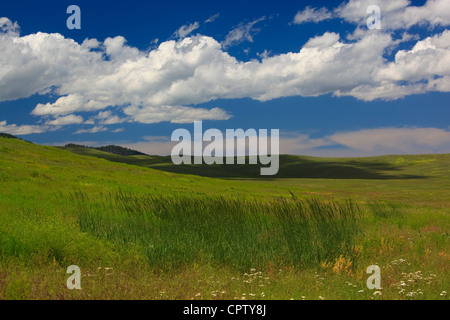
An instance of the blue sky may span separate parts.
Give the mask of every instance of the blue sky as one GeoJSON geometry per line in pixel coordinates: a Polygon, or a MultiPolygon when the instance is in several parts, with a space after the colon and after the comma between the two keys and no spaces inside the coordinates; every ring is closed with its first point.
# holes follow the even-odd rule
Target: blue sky
{"type": "Polygon", "coordinates": [[[153,154],[169,154],[171,149],[170,135],[177,127],[192,130],[194,120],[204,120],[203,128],[234,129],[280,129],[282,153],[322,156],[365,156],[389,154],[450,153],[450,30],[450,2],[445,0],[411,1],[404,0],[296,1],[242,1],[70,1],[0,2],[0,132],[8,132],[40,144],[61,145],[71,142],[91,145],[120,144],[153,154]],[[81,8],[81,30],[68,30],[66,8],[73,3],[81,8]],[[381,11],[381,30],[367,28],[367,6],[377,4],[381,11]]]}

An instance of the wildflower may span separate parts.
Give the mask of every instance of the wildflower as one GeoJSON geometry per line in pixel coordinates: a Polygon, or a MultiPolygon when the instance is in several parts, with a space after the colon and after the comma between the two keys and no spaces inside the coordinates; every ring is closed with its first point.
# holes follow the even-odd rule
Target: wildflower
{"type": "Polygon", "coordinates": [[[440,295],[440,296],[444,296],[448,293],[446,291],[442,291],[440,295]]]}
{"type": "Polygon", "coordinates": [[[375,296],[378,295],[382,295],[382,292],[380,291],[376,291],[372,294],[375,296]]]}
{"type": "Polygon", "coordinates": [[[358,293],[363,293],[365,291],[363,290],[359,290],[358,293]]]}

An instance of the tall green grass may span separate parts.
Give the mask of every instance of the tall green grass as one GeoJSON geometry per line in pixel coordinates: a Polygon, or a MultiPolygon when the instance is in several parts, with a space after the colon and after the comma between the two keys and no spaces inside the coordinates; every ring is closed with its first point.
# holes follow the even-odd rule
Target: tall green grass
{"type": "Polygon", "coordinates": [[[367,203],[367,206],[375,218],[383,219],[396,218],[401,218],[405,215],[402,209],[405,207],[405,204],[388,202],[375,201],[371,201],[367,203]]]}
{"type": "Polygon", "coordinates": [[[313,199],[287,198],[276,198],[269,202],[217,196],[184,196],[180,195],[160,196],[142,196],[121,192],[104,194],[95,198],[82,191],[75,191],[70,201],[76,202],[81,231],[112,242],[125,250],[131,247],[139,247],[145,254],[151,268],[169,270],[191,263],[204,263],[230,266],[244,270],[272,266],[287,266],[308,267],[315,266],[326,260],[331,261],[342,255],[352,260],[356,258],[354,254],[354,240],[360,229],[358,207],[350,201],[337,203],[313,199]]]}

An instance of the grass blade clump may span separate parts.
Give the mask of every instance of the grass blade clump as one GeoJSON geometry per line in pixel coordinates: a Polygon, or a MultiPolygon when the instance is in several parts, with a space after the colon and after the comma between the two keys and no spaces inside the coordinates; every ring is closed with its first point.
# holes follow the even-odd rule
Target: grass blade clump
{"type": "Polygon", "coordinates": [[[218,196],[184,196],[176,194],[168,196],[158,196],[150,195],[140,196],[125,192],[109,193],[95,199],[81,191],[75,191],[71,197],[77,204],[80,229],[101,238],[106,239],[124,249],[130,246],[139,246],[147,257],[149,267],[157,269],[170,270],[192,262],[227,265],[241,269],[271,265],[313,267],[326,260],[331,261],[343,255],[353,260],[354,239],[359,230],[358,218],[360,210],[351,202],[331,202],[314,199],[287,198],[276,198],[270,202],[218,196]]]}

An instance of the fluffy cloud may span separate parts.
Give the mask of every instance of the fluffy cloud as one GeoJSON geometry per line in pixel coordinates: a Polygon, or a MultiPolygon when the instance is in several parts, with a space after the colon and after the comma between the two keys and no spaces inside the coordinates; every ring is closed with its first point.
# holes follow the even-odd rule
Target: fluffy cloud
{"type": "Polygon", "coordinates": [[[450,151],[450,131],[436,128],[382,128],[376,129],[361,130],[354,132],[337,133],[329,137],[330,140],[355,150],[362,151],[372,154],[401,154],[434,153],[446,153],[450,151]]]}
{"type": "MultiPolygon", "coordinates": [[[[40,116],[60,116],[77,112],[101,110],[111,106],[117,106],[134,121],[145,123],[170,121],[178,123],[210,119],[226,119],[230,117],[225,111],[215,108],[210,110],[184,106],[197,104],[217,99],[250,97],[262,101],[294,95],[315,96],[332,92],[337,95],[352,95],[365,100],[380,98],[397,98],[409,93],[398,89],[398,83],[405,80],[401,74],[395,79],[392,75],[403,64],[408,64],[404,58],[387,65],[383,58],[384,51],[393,41],[390,35],[382,33],[368,33],[356,43],[346,43],[335,33],[325,33],[310,40],[299,52],[278,55],[259,61],[240,62],[222,50],[221,44],[212,38],[200,35],[177,41],[168,41],[146,54],[126,45],[123,38],[106,39],[102,46],[111,60],[103,60],[101,52],[89,50],[85,42],[83,46],[61,36],[38,33],[24,37],[15,37],[13,41],[0,36],[0,41],[9,42],[7,46],[1,46],[0,64],[6,68],[0,69],[1,100],[28,96],[53,87],[56,93],[62,95],[56,102],[37,105],[32,114],[40,116]]],[[[425,39],[427,57],[437,65],[447,63],[446,47],[447,31],[432,40],[425,39]]],[[[444,75],[447,69],[428,68],[420,75],[421,79],[444,75]]],[[[408,53],[409,59],[420,58],[424,51],[415,49],[408,53]]],[[[444,82],[434,84],[434,88],[446,87],[444,82]]]]}
{"type": "Polygon", "coordinates": [[[101,125],[110,125],[123,123],[129,120],[128,118],[120,118],[119,116],[115,115],[110,111],[102,111],[104,112],[99,112],[98,115],[90,119],[87,124],[94,124],[97,119],[101,125]]]}
{"type": "Polygon", "coordinates": [[[295,15],[293,23],[296,24],[301,24],[309,22],[314,22],[316,23],[325,20],[333,18],[333,13],[331,12],[326,8],[313,8],[309,6],[308,6],[302,11],[300,11],[295,15]]]}
{"type": "Polygon", "coordinates": [[[42,133],[48,131],[52,129],[54,130],[58,128],[56,127],[50,128],[49,126],[43,125],[45,126],[35,125],[20,125],[12,124],[8,125],[6,121],[0,121],[0,132],[7,133],[14,135],[27,135],[31,134],[42,133]]]}
{"type": "Polygon", "coordinates": [[[164,106],[140,108],[139,107],[132,106],[125,108],[124,112],[132,117],[136,121],[147,124],[156,123],[164,121],[169,121],[173,123],[192,123],[195,121],[213,119],[228,120],[231,116],[226,113],[226,112],[219,108],[214,108],[210,110],[202,108],[197,108],[177,106],[164,106]]]}
{"type": "Polygon", "coordinates": [[[69,94],[58,99],[55,103],[39,104],[35,108],[32,113],[35,115],[62,115],[69,114],[73,112],[92,111],[98,110],[106,108],[109,104],[108,102],[104,103],[94,100],[89,100],[79,94],[69,94]]]}
{"type": "MultiPolygon", "coordinates": [[[[0,17],[0,101],[12,100],[50,92],[58,96],[55,102],[37,104],[32,113],[45,119],[47,126],[63,125],[64,121],[80,121],[80,112],[95,112],[99,115],[84,122],[98,127],[125,122],[155,123],[165,121],[176,123],[187,123],[196,120],[225,120],[231,117],[226,111],[216,107],[209,109],[196,107],[196,105],[220,99],[250,98],[262,101],[291,96],[317,96],[330,93],[339,96],[351,96],[367,101],[378,99],[396,99],[412,94],[434,91],[450,92],[450,31],[447,30],[418,41],[412,49],[397,50],[393,61],[387,61],[384,55],[397,47],[400,42],[413,40],[413,36],[405,33],[401,39],[395,40],[390,32],[358,28],[346,39],[333,32],[327,32],[310,39],[299,51],[269,56],[265,53],[263,60],[239,61],[223,49],[244,40],[252,42],[256,24],[263,21],[264,17],[233,28],[222,43],[204,35],[186,36],[196,28],[196,23],[178,29],[179,39],[162,42],[157,48],[149,51],[142,51],[128,45],[123,37],[108,38],[102,42],[95,39],[87,39],[81,45],[58,34],[39,33],[19,36],[17,24],[0,17]]],[[[413,7],[405,0],[388,1],[374,0],[369,4],[379,4],[387,18],[412,16],[407,25],[425,23],[435,26],[447,24],[448,1],[430,0],[422,7],[413,7]]],[[[350,1],[336,9],[333,13],[355,23],[363,23],[367,16],[364,1],[350,1]]],[[[328,12],[309,9],[311,21],[313,13],[328,17],[328,12]]]]}
{"type": "Polygon", "coordinates": [[[335,12],[337,16],[351,23],[366,24],[368,15],[367,8],[372,5],[376,5],[380,7],[381,11],[382,24],[382,28],[387,29],[401,29],[408,28],[414,25],[429,25],[433,27],[440,25],[445,26],[450,24],[450,2],[446,0],[429,0],[421,7],[410,6],[410,0],[351,0],[337,8],[335,12]]]}
{"type": "Polygon", "coordinates": [[[362,25],[366,25],[368,15],[367,10],[369,6],[375,5],[379,7],[381,11],[382,28],[386,30],[405,29],[409,28],[414,25],[445,26],[450,25],[450,2],[447,0],[428,0],[424,5],[419,7],[409,5],[412,3],[408,0],[348,0],[332,11],[324,7],[318,8],[307,7],[302,11],[300,11],[295,15],[293,23],[300,24],[310,22],[318,22],[333,18],[339,18],[351,23],[362,25]]]}
{"type": "Polygon", "coordinates": [[[174,35],[179,38],[183,38],[190,34],[193,31],[199,28],[199,24],[198,22],[194,22],[196,23],[181,26],[175,33],[174,35]]]}
{"type": "Polygon", "coordinates": [[[102,126],[94,126],[94,127],[87,129],[81,129],[75,132],[74,134],[84,134],[89,133],[91,134],[100,132],[104,132],[108,130],[108,129],[102,126]]]}
{"type": "Polygon", "coordinates": [[[442,34],[427,38],[422,41],[418,41],[414,47],[410,50],[401,50],[396,53],[395,57],[395,61],[386,65],[378,71],[375,76],[375,80],[404,81],[418,81],[429,78],[442,77],[446,76],[450,74],[450,31],[446,30],[442,34]]]}
{"type": "Polygon", "coordinates": [[[75,124],[79,124],[83,123],[83,119],[81,116],[71,115],[67,115],[69,116],[64,116],[56,118],[56,119],[51,121],[47,121],[46,125],[59,126],[70,125],[75,124]]]}
{"type": "Polygon", "coordinates": [[[16,21],[14,23],[9,19],[5,17],[0,17],[0,31],[5,33],[8,34],[18,35],[20,32],[20,28],[16,21]]]}
{"type": "Polygon", "coordinates": [[[241,43],[245,41],[253,42],[253,36],[260,31],[258,28],[255,28],[255,25],[265,20],[267,17],[263,17],[247,23],[242,23],[237,26],[230,31],[223,42],[224,49],[241,43]]]}
{"type": "Polygon", "coordinates": [[[281,153],[310,155],[317,156],[325,155],[330,156],[367,156],[397,154],[417,154],[440,153],[446,153],[450,152],[450,131],[437,128],[378,128],[353,131],[339,132],[320,138],[311,139],[308,135],[302,134],[291,134],[280,139],[280,147],[281,153]]]}

